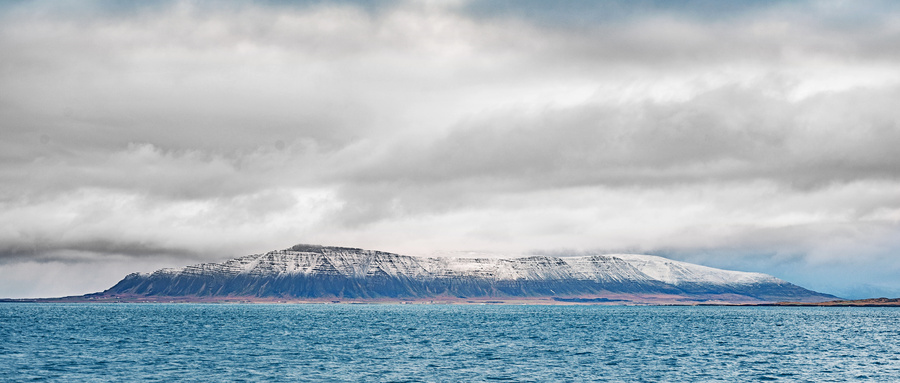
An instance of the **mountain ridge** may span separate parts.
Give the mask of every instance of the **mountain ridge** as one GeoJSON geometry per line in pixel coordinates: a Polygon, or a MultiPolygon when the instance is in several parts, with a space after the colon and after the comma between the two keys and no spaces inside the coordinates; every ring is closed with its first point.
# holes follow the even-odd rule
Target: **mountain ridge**
{"type": "Polygon", "coordinates": [[[105,292],[88,295],[95,297],[195,297],[199,298],[246,297],[256,299],[365,300],[408,300],[488,298],[518,299],[551,298],[602,300],[621,302],[652,302],[660,299],[683,302],[702,302],[715,301],[744,303],[788,301],[817,302],[838,299],[831,295],[814,292],[765,274],[716,269],[651,255],[629,254],[609,254],[565,257],[541,255],[496,258],[474,257],[419,257],[355,248],[300,244],[286,249],[244,256],[217,263],[208,263],[158,270],[152,273],[131,273],[105,292]]]}

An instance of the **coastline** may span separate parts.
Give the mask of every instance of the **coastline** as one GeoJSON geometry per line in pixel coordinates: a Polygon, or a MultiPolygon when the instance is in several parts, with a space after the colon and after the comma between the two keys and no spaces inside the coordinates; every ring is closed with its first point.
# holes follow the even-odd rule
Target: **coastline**
{"type": "Polygon", "coordinates": [[[806,302],[780,302],[763,304],[759,304],[759,306],[781,306],[816,307],[900,307],[900,298],[895,298],[893,299],[881,297],[882,298],[873,298],[854,300],[838,300],[814,303],[806,302]]]}
{"type": "Polygon", "coordinates": [[[0,303],[175,303],[190,304],[194,303],[211,304],[403,304],[484,305],[549,305],[572,306],[576,305],[631,306],[734,306],[829,307],[900,307],[900,299],[877,298],[856,300],[837,300],[821,302],[781,302],[737,300],[728,296],[690,297],[662,295],[614,294],[599,296],[555,297],[448,297],[404,298],[339,298],[335,297],[315,298],[262,297],[246,296],[141,296],[89,294],[82,296],[75,296],[48,298],[1,298],[0,303]]]}

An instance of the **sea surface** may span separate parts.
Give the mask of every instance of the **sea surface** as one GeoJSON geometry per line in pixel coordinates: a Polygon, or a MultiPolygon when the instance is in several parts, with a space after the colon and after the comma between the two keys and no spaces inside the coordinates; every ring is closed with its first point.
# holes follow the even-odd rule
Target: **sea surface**
{"type": "Polygon", "coordinates": [[[48,304],[0,303],[0,381],[385,381],[394,382],[545,381],[686,382],[785,381],[793,382],[900,381],[900,308],[539,306],[419,305],[165,304],[48,304]]]}

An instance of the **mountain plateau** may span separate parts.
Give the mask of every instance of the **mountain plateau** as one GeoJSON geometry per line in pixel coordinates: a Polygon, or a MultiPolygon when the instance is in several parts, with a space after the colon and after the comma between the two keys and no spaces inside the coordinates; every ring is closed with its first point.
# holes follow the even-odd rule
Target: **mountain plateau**
{"type": "Polygon", "coordinates": [[[404,301],[414,302],[527,303],[687,304],[708,303],[821,302],[837,299],[833,296],[812,291],[765,274],[724,270],[677,261],[653,255],[611,254],[566,257],[542,255],[512,257],[417,257],[363,249],[309,245],[298,245],[287,249],[240,257],[219,263],[208,263],[129,275],[104,292],[86,295],[83,299],[107,301],[266,301],[355,302],[404,301]]]}

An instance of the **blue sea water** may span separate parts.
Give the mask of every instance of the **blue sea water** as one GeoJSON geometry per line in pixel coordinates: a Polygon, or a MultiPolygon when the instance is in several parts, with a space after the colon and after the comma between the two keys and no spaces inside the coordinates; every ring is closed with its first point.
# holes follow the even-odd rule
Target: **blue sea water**
{"type": "Polygon", "coordinates": [[[380,381],[403,382],[457,381],[532,381],[691,382],[788,381],[793,382],[900,381],[900,308],[535,306],[380,305],[128,304],[32,304],[0,303],[0,381],[380,381]]]}

